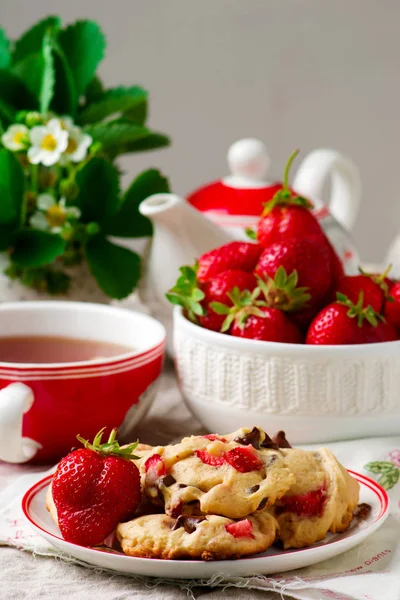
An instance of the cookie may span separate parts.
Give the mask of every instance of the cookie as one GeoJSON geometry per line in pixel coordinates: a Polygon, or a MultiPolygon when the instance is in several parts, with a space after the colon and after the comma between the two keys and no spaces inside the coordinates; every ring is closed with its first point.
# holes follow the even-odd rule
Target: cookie
{"type": "Polygon", "coordinates": [[[149,515],[140,517],[126,523],[119,524],[116,533],[124,553],[130,556],[163,559],[184,559],[221,560],[238,558],[267,550],[275,540],[278,525],[276,521],[269,513],[264,512],[240,521],[235,521],[218,515],[196,516],[182,515],[176,519],[164,514],[149,515]]]}
{"type": "Polygon", "coordinates": [[[213,514],[235,519],[239,519],[270,506],[286,492],[295,481],[295,477],[286,464],[284,454],[260,428],[253,428],[253,430],[243,429],[225,436],[214,435],[186,437],[178,444],[155,448],[141,457],[140,464],[142,480],[142,488],[150,501],[156,505],[164,505],[166,514],[174,518],[182,514],[213,514]]]}
{"type": "Polygon", "coordinates": [[[280,538],[285,549],[290,548],[300,548],[309,546],[325,538],[328,531],[334,533],[343,532],[349,527],[359,500],[359,484],[344,468],[337,460],[330,450],[323,448],[316,451],[308,451],[297,449],[284,449],[285,463],[295,476],[296,481],[285,495],[278,500],[270,510],[277,520],[280,528],[280,538]]]}

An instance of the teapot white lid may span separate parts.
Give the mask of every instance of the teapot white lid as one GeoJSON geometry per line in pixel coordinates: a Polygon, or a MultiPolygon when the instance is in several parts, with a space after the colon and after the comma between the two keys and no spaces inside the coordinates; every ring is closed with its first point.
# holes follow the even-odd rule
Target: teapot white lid
{"type": "Polygon", "coordinates": [[[262,141],[252,138],[246,138],[237,141],[230,146],[227,156],[227,161],[231,174],[223,179],[223,183],[231,187],[244,189],[255,188],[263,188],[269,185],[265,179],[265,177],[270,167],[270,158],[266,146],[262,141]]]}

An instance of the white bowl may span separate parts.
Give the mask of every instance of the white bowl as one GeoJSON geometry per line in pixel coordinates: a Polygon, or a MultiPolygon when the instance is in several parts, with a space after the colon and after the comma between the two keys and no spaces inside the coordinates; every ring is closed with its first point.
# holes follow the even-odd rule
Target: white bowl
{"type": "Polygon", "coordinates": [[[176,307],[174,313],[174,342],[176,366],[183,395],[190,409],[209,430],[224,433],[245,426],[261,425],[270,434],[284,428],[290,441],[297,443],[324,442],[365,437],[400,434],[400,341],[348,346],[309,346],[242,339],[210,331],[194,324],[184,317],[181,308],[176,307]]]}

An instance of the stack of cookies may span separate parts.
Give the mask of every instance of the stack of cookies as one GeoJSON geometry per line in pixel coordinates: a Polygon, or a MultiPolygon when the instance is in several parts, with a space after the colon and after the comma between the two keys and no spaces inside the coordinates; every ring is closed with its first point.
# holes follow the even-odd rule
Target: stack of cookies
{"type": "Polygon", "coordinates": [[[116,533],[124,553],[131,556],[167,559],[195,558],[205,560],[219,560],[237,558],[265,551],[278,540],[284,548],[302,548],[324,539],[328,531],[335,533],[345,531],[351,523],[359,498],[359,484],[340,464],[329,450],[308,451],[291,448],[281,431],[273,440],[261,428],[253,427],[222,436],[218,435],[194,436],[185,438],[178,444],[156,447],[141,445],[134,451],[141,457],[137,462],[140,469],[143,498],[140,516],[128,522],[119,524],[116,533]]]}

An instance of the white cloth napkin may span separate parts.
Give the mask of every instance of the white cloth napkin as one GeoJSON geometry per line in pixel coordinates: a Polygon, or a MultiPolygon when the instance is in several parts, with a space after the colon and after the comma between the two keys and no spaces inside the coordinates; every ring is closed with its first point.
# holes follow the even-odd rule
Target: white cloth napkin
{"type": "MultiPolygon", "coordinates": [[[[390,514],[384,525],[361,545],[337,557],[310,567],[279,575],[227,578],[220,574],[207,581],[179,582],[175,580],[174,584],[189,591],[200,586],[233,587],[277,592],[276,598],[283,597],[310,600],[400,600],[400,437],[334,443],[329,445],[340,461],[349,468],[374,478],[385,485],[391,500],[390,514]]],[[[33,531],[25,520],[20,507],[22,495],[34,482],[46,475],[49,471],[22,475],[0,493],[0,545],[7,545],[30,551],[37,556],[53,556],[63,560],[80,564],[75,559],[67,556],[52,546],[33,531]]],[[[265,598],[272,598],[276,595],[266,594],[265,598]]],[[[163,583],[159,580],[153,583],[163,583]]]]}

